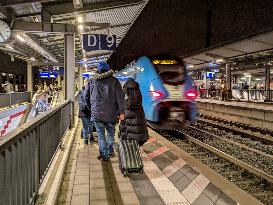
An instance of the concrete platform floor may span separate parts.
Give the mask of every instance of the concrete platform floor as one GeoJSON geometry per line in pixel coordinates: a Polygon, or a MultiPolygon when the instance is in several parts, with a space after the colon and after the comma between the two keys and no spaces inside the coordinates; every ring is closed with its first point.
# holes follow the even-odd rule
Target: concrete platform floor
{"type": "Polygon", "coordinates": [[[199,98],[195,100],[198,102],[203,102],[222,105],[228,106],[232,106],[244,108],[257,109],[269,111],[273,111],[273,108],[272,103],[265,103],[253,102],[237,101],[233,100],[225,101],[215,99],[211,99],[199,98]]]}
{"type": "Polygon", "coordinates": [[[61,205],[67,204],[72,205],[86,205],[90,204],[99,205],[137,205],[141,204],[146,205],[175,205],[192,205],[238,205],[238,203],[222,191],[207,178],[194,169],[183,159],[179,157],[156,139],[152,137],[153,133],[150,131],[151,138],[142,148],[142,155],[144,162],[144,174],[132,174],[127,177],[123,177],[120,171],[117,156],[109,162],[102,162],[96,159],[98,155],[98,144],[84,145],[80,137],[80,131],[81,127],[79,125],[64,179],[61,193],[58,204],[61,205]]]}

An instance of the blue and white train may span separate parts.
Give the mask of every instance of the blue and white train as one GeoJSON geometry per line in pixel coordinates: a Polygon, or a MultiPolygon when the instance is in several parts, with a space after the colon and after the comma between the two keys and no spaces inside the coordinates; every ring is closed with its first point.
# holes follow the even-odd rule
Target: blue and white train
{"type": "Polygon", "coordinates": [[[122,84],[130,77],[139,83],[143,101],[143,107],[146,119],[150,122],[158,125],[163,129],[169,128],[169,126],[180,122],[193,121],[196,119],[197,111],[195,100],[197,96],[197,92],[194,88],[192,79],[187,73],[187,69],[181,60],[177,58],[164,57],[150,58],[145,56],[140,58],[135,62],[131,64],[114,75],[121,81],[122,84]]]}

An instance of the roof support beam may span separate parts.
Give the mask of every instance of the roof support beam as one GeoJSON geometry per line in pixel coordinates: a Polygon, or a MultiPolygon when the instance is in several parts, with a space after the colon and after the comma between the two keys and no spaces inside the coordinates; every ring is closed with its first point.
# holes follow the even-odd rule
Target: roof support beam
{"type": "Polygon", "coordinates": [[[74,13],[75,10],[74,7],[73,3],[64,3],[60,4],[57,4],[53,5],[43,6],[42,8],[47,10],[52,16],[54,15],[58,15],[70,13],[74,13]]]}
{"type": "Polygon", "coordinates": [[[15,21],[13,25],[12,30],[17,32],[32,33],[57,33],[68,34],[72,34],[76,32],[76,29],[74,25],[70,24],[49,23],[28,22],[16,21],[15,21]]]}
{"type": "Polygon", "coordinates": [[[58,58],[43,44],[41,44],[37,37],[31,34],[25,34],[24,37],[28,37],[30,38],[26,38],[27,43],[31,43],[31,45],[35,47],[34,49],[38,52],[44,57],[48,59],[48,60],[56,63],[57,61],[58,63],[58,58]]]}
{"type": "Polygon", "coordinates": [[[20,15],[16,15],[15,18],[17,18],[30,17],[40,15],[41,15],[41,12],[36,12],[32,13],[24,14],[20,15]]]}
{"type": "Polygon", "coordinates": [[[64,66],[64,64],[62,63],[46,62],[31,62],[31,65],[34,66],[64,66]]]}
{"type": "MultiPolygon", "coordinates": [[[[82,7],[77,9],[77,12],[82,13],[90,12],[94,11],[111,9],[116,8],[124,7],[128,6],[137,5],[144,2],[144,0],[120,0],[122,1],[117,1],[105,3],[92,4],[88,5],[82,5],[82,7]]],[[[74,13],[75,9],[75,7],[74,9],[75,4],[73,4],[77,0],[73,0],[73,2],[73,3],[65,3],[63,4],[51,5],[43,7],[46,8],[48,12],[50,12],[52,16],[57,15],[65,14],[70,13],[74,13]]]]}
{"type": "Polygon", "coordinates": [[[26,0],[22,1],[14,0],[9,0],[4,6],[6,7],[16,5],[22,5],[34,3],[44,3],[55,2],[59,0],[26,0]]]}

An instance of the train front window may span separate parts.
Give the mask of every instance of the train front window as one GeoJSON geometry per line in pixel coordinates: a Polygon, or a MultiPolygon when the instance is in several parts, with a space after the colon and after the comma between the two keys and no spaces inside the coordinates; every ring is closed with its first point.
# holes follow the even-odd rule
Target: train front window
{"type": "Polygon", "coordinates": [[[182,84],[185,79],[185,71],[183,65],[155,65],[155,67],[158,73],[165,84],[174,85],[178,85],[182,84]]]}

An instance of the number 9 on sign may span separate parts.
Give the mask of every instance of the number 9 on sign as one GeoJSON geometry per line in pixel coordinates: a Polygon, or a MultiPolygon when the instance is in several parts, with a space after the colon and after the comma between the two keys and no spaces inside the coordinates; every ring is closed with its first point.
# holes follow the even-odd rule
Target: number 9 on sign
{"type": "Polygon", "coordinates": [[[109,48],[113,47],[113,46],[115,43],[115,37],[111,35],[107,35],[106,39],[107,43],[107,47],[109,48]]]}

